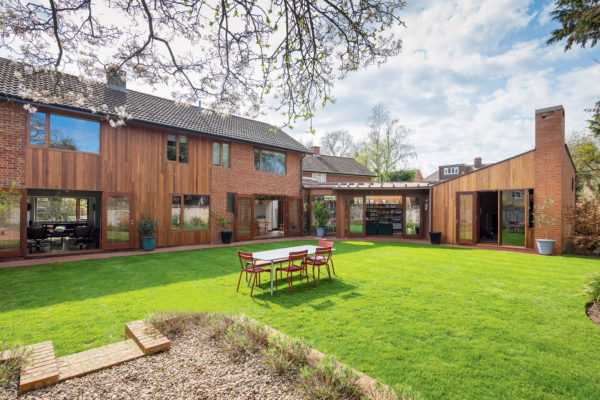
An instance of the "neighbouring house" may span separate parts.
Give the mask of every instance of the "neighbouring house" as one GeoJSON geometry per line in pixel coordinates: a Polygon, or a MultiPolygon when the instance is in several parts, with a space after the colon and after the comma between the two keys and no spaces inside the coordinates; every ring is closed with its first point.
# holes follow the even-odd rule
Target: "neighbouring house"
{"type": "Polygon", "coordinates": [[[312,155],[304,158],[302,163],[303,173],[303,180],[309,182],[327,183],[338,182],[370,182],[377,176],[353,158],[320,154],[320,147],[314,146],[311,149],[312,155]]]}
{"type": "Polygon", "coordinates": [[[428,182],[438,182],[454,178],[482,168],[488,165],[482,163],[482,157],[475,157],[474,162],[472,165],[461,163],[463,164],[458,164],[442,165],[437,168],[439,169],[422,180],[428,182]]]}
{"type": "MultiPolygon", "coordinates": [[[[18,72],[25,66],[0,58],[0,187],[6,188],[15,183],[20,196],[0,225],[0,257],[34,257],[70,251],[101,251],[140,247],[137,223],[148,214],[158,220],[157,246],[171,246],[220,242],[220,232],[214,213],[233,221],[234,240],[300,235],[311,231],[313,201],[324,201],[331,212],[327,232],[339,238],[383,235],[391,237],[425,239],[431,230],[442,232],[443,242],[532,248],[535,237],[557,239],[556,252],[565,251],[570,230],[564,215],[575,202],[574,167],[564,141],[564,111],[561,105],[536,111],[535,149],[509,159],[481,167],[439,182],[416,182],[374,183],[374,175],[352,159],[320,155],[318,149],[309,150],[273,125],[235,116],[225,116],[194,106],[180,106],[173,101],[127,89],[125,77],[109,75],[107,83],[92,84],[93,97],[85,102],[65,100],[56,104],[38,104],[23,96],[25,84],[39,89],[52,88],[52,79],[42,71],[21,81],[18,72]],[[111,109],[125,105],[129,115],[125,126],[112,127],[104,114],[92,111],[101,109],[103,103],[111,109]],[[557,221],[548,232],[534,227],[533,217],[548,199],[555,203],[543,211],[557,221]],[[33,115],[23,108],[30,103],[38,109],[33,115]]],[[[63,75],[63,86],[70,91],[78,91],[83,82],[73,75],[63,75]]]]}

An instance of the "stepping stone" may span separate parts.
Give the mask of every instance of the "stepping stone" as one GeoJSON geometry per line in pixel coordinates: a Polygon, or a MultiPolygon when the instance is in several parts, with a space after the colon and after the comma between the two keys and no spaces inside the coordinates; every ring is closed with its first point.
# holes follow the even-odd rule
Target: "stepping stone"
{"type": "Polygon", "coordinates": [[[119,342],[67,356],[61,357],[56,360],[58,367],[58,381],[62,381],[78,377],[108,368],[110,368],[121,364],[144,356],[144,353],[132,338],[124,341],[119,342]]]}
{"type": "Polygon", "coordinates": [[[48,341],[24,347],[28,353],[21,369],[19,388],[19,395],[29,391],[57,383],[59,378],[58,368],[52,342],[48,341]]]}
{"type": "Polygon", "coordinates": [[[125,330],[126,338],[130,339],[134,339],[143,351],[146,356],[161,351],[166,351],[170,349],[170,341],[153,326],[141,320],[132,322],[126,324],[125,330]]]}

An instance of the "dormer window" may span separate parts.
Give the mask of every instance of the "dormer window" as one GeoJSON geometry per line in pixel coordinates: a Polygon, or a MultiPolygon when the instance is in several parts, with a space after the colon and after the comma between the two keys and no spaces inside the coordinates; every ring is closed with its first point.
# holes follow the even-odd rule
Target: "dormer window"
{"type": "Polygon", "coordinates": [[[457,175],[459,172],[459,168],[457,167],[445,167],[444,170],[444,175],[457,175]]]}

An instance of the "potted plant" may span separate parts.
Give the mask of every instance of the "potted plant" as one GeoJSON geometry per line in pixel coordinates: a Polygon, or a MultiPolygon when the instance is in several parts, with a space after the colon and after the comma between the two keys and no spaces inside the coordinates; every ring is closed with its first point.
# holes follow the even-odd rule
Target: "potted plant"
{"type": "Polygon", "coordinates": [[[320,201],[315,201],[313,204],[313,209],[316,228],[318,238],[319,237],[324,237],[327,223],[329,219],[329,212],[326,206],[320,201]]]}
{"type": "MultiPolygon", "coordinates": [[[[546,234],[553,228],[555,223],[558,221],[558,217],[550,217],[544,210],[550,209],[553,205],[553,200],[547,199],[544,204],[536,207],[537,210],[535,214],[534,219],[538,228],[545,228],[546,234]]],[[[542,255],[552,255],[555,243],[555,239],[536,239],[536,244],[538,249],[538,253],[542,255]]]]}
{"type": "Polygon", "coordinates": [[[438,231],[432,231],[430,232],[429,233],[430,239],[430,243],[439,245],[441,242],[441,235],[442,233],[438,231]]]}
{"type": "Polygon", "coordinates": [[[144,251],[154,251],[156,244],[156,229],[159,222],[155,220],[148,214],[143,220],[139,221],[138,226],[138,230],[141,236],[142,247],[144,251]]]}
{"type": "Polygon", "coordinates": [[[223,244],[227,244],[231,243],[232,239],[233,231],[227,229],[233,222],[232,220],[228,220],[224,217],[219,215],[218,217],[215,212],[211,212],[210,215],[212,216],[216,216],[217,220],[217,224],[221,230],[221,237],[223,244]]]}

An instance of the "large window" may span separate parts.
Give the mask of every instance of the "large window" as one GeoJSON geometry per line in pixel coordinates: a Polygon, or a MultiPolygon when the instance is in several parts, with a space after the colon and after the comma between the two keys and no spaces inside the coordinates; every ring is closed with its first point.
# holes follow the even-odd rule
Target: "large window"
{"type": "Polygon", "coordinates": [[[173,195],[171,203],[171,229],[178,230],[207,230],[209,227],[209,195],[173,195]]]}
{"type": "Polygon", "coordinates": [[[336,195],[317,195],[312,197],[312,205],[311,210],[312,224],[314,225],[316,221],[314,215],[314,202],[318,201],[322,202],[327,209],[329,218],[327,222],[326,229],[327,232],[335,232],[336,228],[336,195]]]}
{"type": "Polygon", "coordinates": [[[221,165],[226,168],[230,167],[229,166],[230,154],[230,147],[229,143],[213,142],[213,165],[219,166],[221,165]]]}
{"type": "Polygon", "coordinates": [[[18,252],[20,249],[20,231],[21,225],[20,221],[21,201],[21,194],[11,192],[5,199],[0,215],[0,255],[5,252],[10,253],[18,252]]]}
{"type": "Polygon", "coordinates": [[[517,246],[525,246],[525,191],[501,191],[501,211],[502,215],[501,220],[502,224],[501,241],[502,245],[517,246]]]}
{"type": "Polygon", "coordinates": [[[100,133],[100,126],[99,122],[60,115],[43,113],[35,113],[30,115],[29,126],[29,145],[48,147],[57,149],[95,153],[99,153],[100,133]]]}
{"type": "Polygon", "coordinates": [[[261,170],[265,172],[277,174],[286,174],[286,157],[285,153],[278,152],[266,150],[254,149],[254,165],[256,170],[261,170]]]}
{"type": "Polygon", "coordinates": [[[188,163],[188,137],[183,135],[179,135],[167,134],[167,160],[182,163],[188,163]]]}
{"type": "Polygon", "coordinates": [[[33,206],[33,220],[37,222],[64,222],[87,221],[88,217],[88,198],[50,197],[34,197],[31,199],[33,206]]]}

